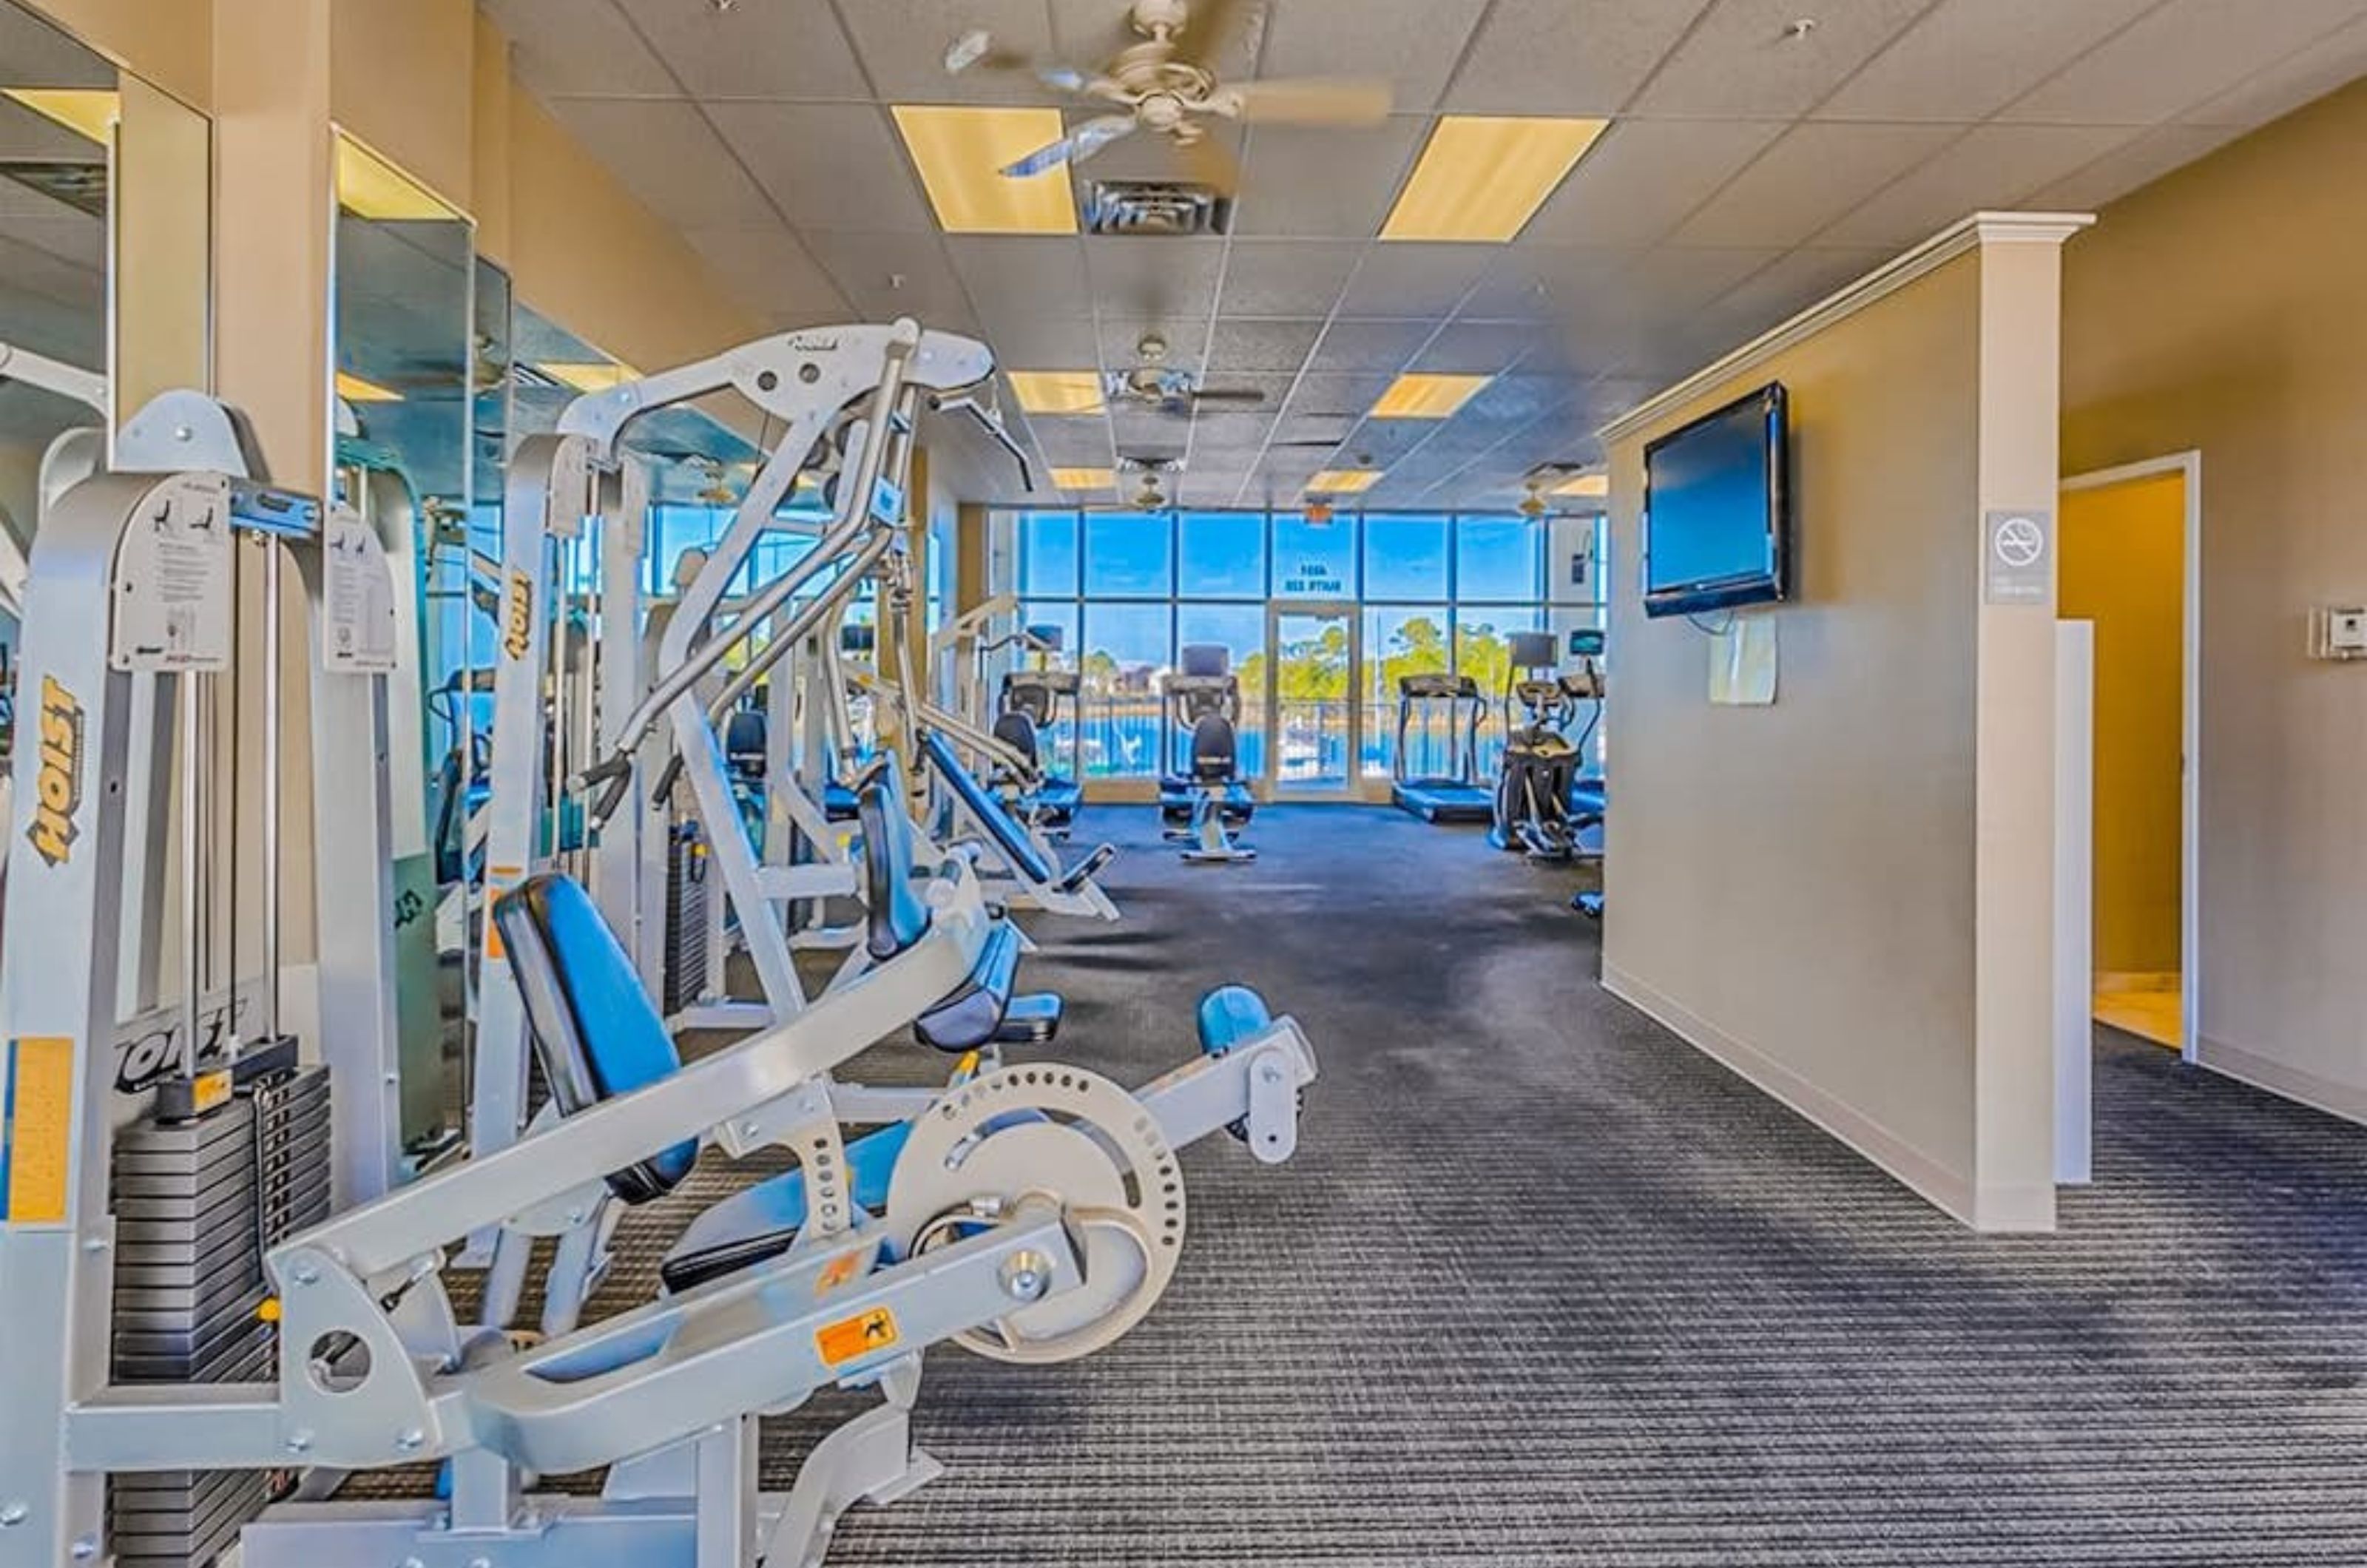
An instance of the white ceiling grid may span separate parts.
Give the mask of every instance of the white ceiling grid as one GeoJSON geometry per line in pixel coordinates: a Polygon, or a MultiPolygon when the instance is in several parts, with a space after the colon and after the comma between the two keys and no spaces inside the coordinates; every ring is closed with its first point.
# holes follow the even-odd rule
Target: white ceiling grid
{"type": "MultiPolygon", "coordinates": [[[[1094,417],[1012,417],[1048,465],[1107,468],[1121,451],[1184,456],[1180,500],[1198,505],[1289,503],[1319,468],[1385,467],[1373,506],[1502,503],[1538,462],[1592,460],[1598,423],[1964,213],[1982,207],[2093,208],[2367,72],[2367,0],[1264,0],[1263,25],[1240,28],[1215,62],[1221,76],[1387,75],[1398,111],[1378,130],[1227,129],[1245,170],[1230,237],[1184,241],[947,236],[938,232],[886,107],[896,102],[1053,102],[1021,74],[943,73],[946,43],[972,27],[1028,52],[1093,66],[1127,40],[1125,0],[481,0],[516,43],[521,75],[654,211],[674,224],[748,305],[779,325],[903,313],[985,337],[1015,369],[1126,368],[1140,333],[1156,327],[1208,385],[1265,389],[1264,406],[1210,405],[1190,419],[1123,409],[1094,417]],[[1438,114],[1609,116],[1614,125],[1512,245],[1381,244],[1374,237],[1438,114]],[[1498,377],[1447,422],[1373,422],[1364,410],[1406,367],[1498,377]]],[[[1100,176],[1173,174],[1165,148],[1138,137],[1086,167],[1100,176]]],[[[1017,497],[1010,469],[965,465],[999,500],[1017,497]]]]}

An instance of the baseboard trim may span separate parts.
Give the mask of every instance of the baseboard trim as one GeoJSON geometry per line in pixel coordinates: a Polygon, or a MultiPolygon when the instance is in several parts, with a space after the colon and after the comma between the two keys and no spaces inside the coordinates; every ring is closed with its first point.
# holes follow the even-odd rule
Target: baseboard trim
{"type": "Polygon", "coordinates": [[[2052,1228],[2053,1194],[2050,1189],[2037,1206],[2003,1193],[1979,1194],[1969,1178],[1937,1163],[1861,1111],[1771,1056],[1693,1013],[1641,980],[1605,963],[1601,982],[1606,991],[1656,1021],[1693,1046],[1845,1144],[1909,1190],[1969,1227],[1986,1229],[2052,1228]],[[2034,1226],[2024,1219],[2042,1207],[2045,1219],[2034,1226]],[[1999,1213],[2001,1201],[2012,1217],[1999,1213]],[[1986,1226],[1976,1216],[1989,1215],[1986,1226]]]}
{"type": "Polygon", "coordinates": [[[2218,1074],[2348,1121],[2367,1123],[2367,1088],[2324,1077],[2206,1035],[2198,1039],[2197,1064],[2218,1074]]]}

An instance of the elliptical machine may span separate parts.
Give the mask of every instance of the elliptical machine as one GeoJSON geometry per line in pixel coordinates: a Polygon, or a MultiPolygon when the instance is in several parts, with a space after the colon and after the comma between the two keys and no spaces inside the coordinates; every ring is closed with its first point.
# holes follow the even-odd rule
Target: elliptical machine
{"type": "Polygon", "coordinates": [[[1251,821],[1255,805],[1239,768],[1240,688],[1238,679],[1229,670],[1229,651],[1223,645],[1187,645],[1180,650],[1180,669],[1164,679],[1161,756],[1175,760],[1174,733],[1179,728],[1187,738],[1179,770],[1161,774],[1160,802],[1164,837],[1193,840],[1182,857],[1193,863],[1214,863],[1253,861],[1257,852],[1238,843],[1232,833],[1251,821]]]}
{"type": "Polygon", "coordinates": [[[1034,666],[1007,671],[1002,676],[992,736],[1026,758],[1035,773],[1020,801],[1021,813],[1053,838],[1063,838],[1073,824],[1082,802],[1082,729],[1071,724],[1069,765],[1065,773],[1059,771],[1047,737],[1056,731],[1064,702],[1080,717],[1082,677],[1076,670],[1050,668],[1048,659],[1061,650],[1064,631],[1057,624],[1025,628],[1020,643],[1038,657],[1034,666]]]}
{"type": "Polygon", "coordinates": [[[1489,841],[1496,848],[1542,861],[1569,861],[1576,850],[1576,825],[1569,803],[1586,738],[1573,740],[1567,732],[1580,701],[1571,685],[1556,677],[1555,637],[1549,632],[1519,632],[1511,636],[1507,686],[1503,697],[1507,739],[1496,786],[1489,841]],[[1523,722],[1514,723],[1515,704],[1523,711],[1523,722]]]}

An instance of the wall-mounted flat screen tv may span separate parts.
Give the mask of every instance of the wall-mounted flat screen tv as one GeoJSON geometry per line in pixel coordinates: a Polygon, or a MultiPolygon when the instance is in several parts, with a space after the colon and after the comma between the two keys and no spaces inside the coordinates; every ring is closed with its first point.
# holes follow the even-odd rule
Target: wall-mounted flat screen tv
{"type": "Polygon", "coordinates": [[[1789,594],[1790,541],[1787,404],[1784,388],[1774,382],[1651,442],[1646,448],[1645,607],[1648,616],[1675,615],[1782,600],[1789,594]]]}

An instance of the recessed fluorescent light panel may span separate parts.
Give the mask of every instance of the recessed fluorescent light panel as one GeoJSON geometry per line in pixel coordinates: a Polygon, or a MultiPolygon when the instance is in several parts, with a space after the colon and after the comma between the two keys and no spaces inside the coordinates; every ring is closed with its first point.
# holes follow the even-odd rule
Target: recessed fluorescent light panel
{"type": "Polygon", "coordinates": [[[340,371],[335,374],[334,382],[337,395],[350,403],[384,403],[402,400],[402,394],[347,372],[340,371]]]}
{"type": "Polygon", "coordinates": [[[1451,418],[1474,395],[1489,383],[1491,376],[1425,373],[1409,373],[1400,375],[1369,411],[1373,418],[1441,420],[1451,418]]]}
{"type": "Polygon", "coordinates": [[[1112,489],[1115,484],[1115,472],[1109,468],[1059,468],[1051,470],[1051,479],[1055,487],[1064,491],[1079,491],[1112,489]]]}
{"type": "Polygon", "coordinates": [[[629,367],[617,362],[546,362],[535,367],[554,380],[581,392],[598,392],[609,390],[623,383],[640,378],[639,373],[629,367]]]}
{"type": "Polygon", "coordinates": [[[428,221],[455,220],[459,215],[442,200],[392,165],[341,134],[336,141],[335,186],[339,206],[357,216],[372,220],[428,221]]]}
{"type": "Polygon", "coordinates": [[[109,128],[119,115],[119,103],[117,92],[104,89],[68,89],[0,88],[0,94],[73,132],[103,146],[109,142],[109,128]]]}
{"type": "Polygon", "coordinates": [[[1606,471],[1577,475],[1549,491],[1556,496],[1596,499],[1608,497],[1611,484],[1606,471]]]}
{"type": "Polygon", "coordinates": [[[1102,380],[1099,371],[1051,371],[1012,370],[1007,374],[1021,408],[1029,414],[1083,415],[1102,413],[1104,406],[1102,380]]]}
{"type": "Polygon", "coordinates": [[[1077,220],[1069,171],[1063,164],[1025,179],[1006,178],[998,171],[1066,134],[1060,111],[1048,107],[998,107],[897,105],[891,111],[942,229],[948,233],[1070,234],[1077,232],[1077,220]]]}
{"type": "Polygon", "coordinates": [[[1513,240],[1607,127],[1602,118],[1456,116],[1442,117],[1379,235],[1385,241],[1503,243],[1513,240]]]}
{"type": "Polygon", "coordinates": [[[1369,490],[1384,477],[1382,470],[1362,469],[1325,470],[1317,473],[1305,488],[1309,494],[1357,494],[1369,490]]]}

